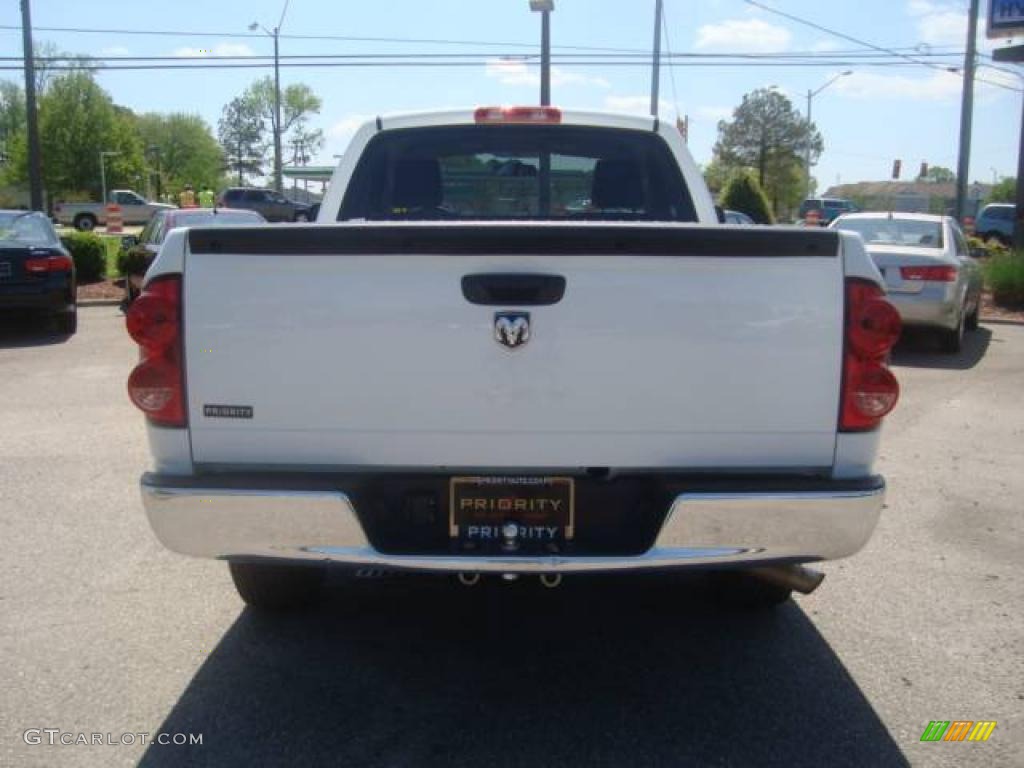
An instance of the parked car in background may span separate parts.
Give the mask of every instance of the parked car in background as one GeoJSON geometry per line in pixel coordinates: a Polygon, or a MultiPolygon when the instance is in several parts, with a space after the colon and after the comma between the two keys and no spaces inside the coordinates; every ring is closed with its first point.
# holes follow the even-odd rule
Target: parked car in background
{"type": "Polygon", "coordinates": [[[972,256],[966,238],[953,217],[923,214],[884,213],[846,214],[832,223],[832,228],[855,232],[861,235],[874,262],[883,274],[889,300],[899,309],[904,326],[929,328],[937,332],[945,351],[955,353],[960,350],[965,329],[977,329],[982,287],[981,269],[972,256]]]}
{"type": "MultiPolygon", "coordinates": [[[[106,203],[67,203],[59,202],[54,205],[54,220],[63,225],[72,226],[81,231],[90,231],[97,226],[106,224],[106,203]]],[[[174,209],[171,205],[148,201],[133,190],[113,190],[109,196],[109,203],[115,203],[121,208],[123,223],[127,225],[139,225],[148,223],[156,211],[174,209]]]]}
{"type": "Polygon", "coordinates": [[[307,222],[313,219],[310,205],[290,200],[276,191],[256,188],[232,187],[225,190],[217,201],[217,205],[238,209],[246,209],[258,212],[267,222],[307,222]]]}
{"type": "Polygon", "coordinates": [[[41,212],[0,210],[0,310],[48,315],[54,318],[59,332],[72,335],[77,330],[76,274],[73,260],[59,239],[50,220],[41,212]]]}
{"type": "Polygon", "coordinates": [[[1013,239],[1016,214],[1016,205],[1004,203],[986,205],[980,213],[975,222],[975,231],[979,237],[985,240],[994,239],[1006,245],[1010,244],[1013,239]]]}
{"type": "Polygon", "coordinates": [[[724,221],[723,223],[731,225],[748,226],[754,226],[755,224],[754,220],[749,216],[743,212],[726,209],[724,212],[724,221]]]}
{"type": "Polygon", "coordinates": [[[840,215],[857,212],[859,209],[849,200],[838,198],[808,198],[801,203],[798,214],[799,220],[805,220],[810,211],[817,211],[822,226],[827,226],[840,215]]]}
{"type": "Polygon", "coordinates": [[[121,308],[126,310],[140,291],[143,276],[157,254],[168,232],[179,227],[212,227],[238,225],[252,226],[266,223],[264,218],[255,211],[220,208],[189,208],[161,211],[156,213],[138,237],[127,236],[122,238],[123,248],[118,260],[119,272],[125,277],[125,297],[121,308]]]}

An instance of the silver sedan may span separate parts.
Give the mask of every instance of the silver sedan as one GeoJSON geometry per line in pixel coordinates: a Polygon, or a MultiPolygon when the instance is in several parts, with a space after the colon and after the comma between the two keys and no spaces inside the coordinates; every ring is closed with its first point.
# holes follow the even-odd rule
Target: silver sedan
{"type": "Polygon", "coordinates": [[[829,227],[855,232],[863,238],[869,253],[884,277],[889,300],[899,309],[904,326],[929,328],[938,333],[944,350],[952,354],[960,351],[965,330],[977,329],[982,289],[982,277],[980,267],[972,256],[967,241],[955,219],[948,216],[902,213],[858,213],[844,215],[836,219],[829,227]]]}

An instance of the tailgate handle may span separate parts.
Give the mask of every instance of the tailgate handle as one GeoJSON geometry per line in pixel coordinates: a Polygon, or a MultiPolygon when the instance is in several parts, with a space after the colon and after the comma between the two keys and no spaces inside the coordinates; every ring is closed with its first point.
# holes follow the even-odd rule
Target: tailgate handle
{"type": "Polygon", "coordinates": [[[539,306],[556,304],[562,299],[565,291],[566,279],[560,275],[510,273],[466,274],[462,279],[462,289],[464,297],[471,303],[479,305],[498,305],[539,306]]]}

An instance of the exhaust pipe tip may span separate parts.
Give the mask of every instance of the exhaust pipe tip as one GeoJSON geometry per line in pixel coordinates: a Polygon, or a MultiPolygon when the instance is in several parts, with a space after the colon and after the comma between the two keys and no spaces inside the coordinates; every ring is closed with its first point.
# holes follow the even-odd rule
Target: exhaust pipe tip
{"type": "Polygon", "coordinates": [[[813,593],[821,584],[825,577],[825,573],[797,564],[759,568],[751,570],[752,575],[769,583],[796,591],[805,595],[813,593]]]}
{"type": "Polygon", "coordinates": [[[552,589],[558,588],[562,584],[563,578],[562,574],[556,574],[541,574],[539,578],[540,582],[545,588],[552,589]]]}
{"type": "Polygon", "coordinates": [[[463,586],[472,587],[479,583],[481,579],[481,573],[472,573],[460,572],[458,575],[458,580],[463,586]]]}

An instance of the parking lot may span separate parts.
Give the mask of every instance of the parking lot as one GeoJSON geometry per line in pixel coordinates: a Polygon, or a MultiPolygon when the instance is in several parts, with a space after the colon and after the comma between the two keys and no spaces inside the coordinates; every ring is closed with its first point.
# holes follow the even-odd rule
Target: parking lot
{"type": "Polygon", "coordinates": [[[554,592],[525,581],[466,589],[447,579],[338,580],[326,605],[312,614],[270,620],[243,609],[223,564],[177,557],[159,546],[145,522],[135,483],[149,461],[142,418],[128,403],[123,384],[137,353],[114,306],[82,308],[78,335],[66,340],[28,324],[0,330],[0,529],[6,542],[0,572],[0,764],[21,766],[216,765],[680,765],[1024,765],[1024,591],[1021,587],[1024,468],[1024,325],[986,324],[956,357],[942,355],[921,338],[901,345],[894,360],[904,399],[886,425],[880,469],[891,485],[887,508],[871,544],[854,559],[826,565],[824,587],[773,615],[742,615],[717,606],[699,578],[575,579],[554,592]],[[27,744],[27,728],[76,733],[202,733],[202,746],[27,744]],[[929,720],[997,720],[988,743],[919,743],[929,720]]]}

